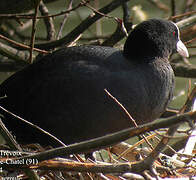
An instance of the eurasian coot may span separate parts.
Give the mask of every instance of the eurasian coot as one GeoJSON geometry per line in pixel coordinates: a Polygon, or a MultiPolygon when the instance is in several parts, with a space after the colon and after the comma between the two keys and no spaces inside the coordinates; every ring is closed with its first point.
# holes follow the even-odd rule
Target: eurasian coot
{"type": "MultiPolygon", "coordinates": [[[[92,46],[88,45],[84,46],[77,46],[60,49],[42,58],[33,64],[16,73],[3,82],[0,87],[0,95],[8,97],[0,100],[0,105],[12,112],[37,125],[54,135],[66,144],[69,144],[82,141],[101,136],[133,126],[132,122],[127,116],[119,105],[103,90],[106,89],[126,108],[138,124],[146,123],[159,117],[164,111],[166,107],[171,100],[174,88],[174,74],[168,59],[172,53],[177,52],[183,56],[188,58],[188,52],[186,48],[179,38],[179,30],[175,24],[168,21],[157,19],[152,19],[143,22],[135,27],[129,36],[125,43],[123,51],[110,47],[92,46]]],[[[15,135],[18,142],[23,144],[28,143],[38,143],[45,145],[59,146],[59,144],[44,134],[17,119],[7,115],[4,122],[8,129],[15,135]]]]}

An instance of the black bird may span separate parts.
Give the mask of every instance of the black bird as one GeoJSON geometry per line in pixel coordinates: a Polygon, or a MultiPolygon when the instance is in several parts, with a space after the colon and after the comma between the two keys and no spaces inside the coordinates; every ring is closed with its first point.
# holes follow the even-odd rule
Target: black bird
{"type": "MultiPolygon", "coordinates": [[[[168,60],[171,54],[177,52],[184,57],[188,57],[188,51],[180,39],[178,27],[172,22],[159,19],[152,19],[143,22],[135,27],[127,39],[122,51],[111,47],[91,46],[79,46],[64,48],[58,50],[42,58],[36,62],[11,76],[0,85],[0,96],[8,96],[0,100],[0,105],[19,116],[39,126],[54,135],[66,144],[69,144],[82,141],[101,136],[134,126],[132,122],[127,116],[122,109],[103,89],[107,89],[129,112],[138,124],[143,124],[158,118],[164,111],[166,107],[171,100],[174,88],[174,74],[168,60]]],[[[39,143],[43,145],[61,146],[59,144],[37,130],[22,122],[6,114],[6,120],[4,122],[8,129],[16,136],[16,140],[21,144],[30,143],[39,143]]]]}

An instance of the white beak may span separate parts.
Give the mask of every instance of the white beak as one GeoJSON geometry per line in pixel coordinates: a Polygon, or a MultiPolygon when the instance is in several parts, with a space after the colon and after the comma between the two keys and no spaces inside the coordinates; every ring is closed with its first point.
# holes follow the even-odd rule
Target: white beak
{"type": "Polygon", "coordinates": [[[189,57],[189,55],[188,51],[186,47],[180,39],[177,43],[177,51],[181,56],[185,57],[189,57]]]}

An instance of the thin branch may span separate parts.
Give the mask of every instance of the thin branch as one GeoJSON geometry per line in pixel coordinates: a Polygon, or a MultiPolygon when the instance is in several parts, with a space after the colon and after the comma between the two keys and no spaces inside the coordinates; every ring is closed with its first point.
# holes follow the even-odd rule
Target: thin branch
{"type": "MultiPolygon", "coordinates": [[[[64,16],[63,21],[61,23],[59,31],[57,35],[57,39],[61,38],[63,29],[68,17],[69,13],[66,13],[64,16]]],[[[73,0],[70,0],[67,10],[70,11],[72,8],[73,0]]]]}
{"type": "MultiPolygon", "coordinates": [[[[27,45],[20,43],[19,43],[8,38],[0,34],[0,39],[6,40],[7,42],[12,43],[12,44],[21,48],[29,50],[31,47],[27,45]]],[[[43,50],[41,50],[37,48],[33,48],[33,50],[39,52],[40,53],[47,54],[50,52],[43,50]]]]}
{"type": "MultiPolygon", "coordinates": [[[[20,62],[25,65],[26,64],[28,64],[27,61],[29,58],[29,52],[21,51],[19,51],[19,50],[9,46],[1,42],[0,43],[0,54],[14,60],[18,62],[20,62]]],[[[0,67],[2,63],[3,62],[1,62],[0,67]]]]}
{"type": "MultiPolygon", "coordinates": [[[[102,29],[102,22],[103,21],[99,20],[95,22],[96,30],[96,34],[97,36],[101,36],[103,34],[102,29]]],[[[100,0],[95,0],[94,3],[94,7],[97,9],[99,9],[100,5],[100,0]]]]}
{"type": "Polygon", "coordinates": [[[131,167],[129,163],[124,163],[114,164],[104,163],[100,164],[88,163],[72,162],[68,162],[63,160],[58,160],[58,159],[56,160],[52,160],[44,161],[36,165],[32,165],[31,168],[31,169],[50,170],[60,170],[82,172],[101,173],[122,173],[129,172],[131,169],[131,167]]]}
{"type": "MultiPolygon", "coordinates": [[[[44,170],[61,171],[83,172],[100,173],[125,173],[130,171],[131,169],[131,167],[129,163],[120,163],[116,164],[102,163],[101,164],[89,163],[76,162],[76,161],[69,162],[69,160],[60,159],[58,158],[59,159],[54,159],[41,162],[37,164],[35,163],[30,166],[30,169],[44,170]]],[[[25,168],[24,166],[23,168],[25,168]]]]}
{"type": "Polygon", "coordinates": [[[179,18],[184,18],[182,17],[189,16],[195,14],[196,14],[196,11],[190,11],[182,14],[171,16],[169,19],[171,20],[179,18]]]}
{"type": "Polygon", "coordinates": [[[35,39],[36,25],[37,18],[38,14],[39,5],[41,1],[42,0],[38,0],[37,4],[36,5],[34,14],[33,19],[32,29],[31,38],[30,47],[29,52],[30,50],[30,55],[29,59],[30,65],[33,61],[33,51],[35,39]]]}
{"type": "Polygon", "coordinates": [[[107,89],[104,89],[104,90],[109,96],[111,98],[116,102],[114,103],[117,103],[129,118],[134,125],[135,127],[139,127],[138,126],[136,122],[127,110],[118,100],[107,91],[107,89]]]}
{"type": "Polygon", "coordinates": [[[0,118],[0,133],[6,141],[9,146],[12,150],[17,150],[22,151],[22,149],[10,133],[1,120],[0,118]]]}
{"type": "MultiPolygon", "coordinates": [[[[196,41],[196,38],[192,38],[191,40],[185,42],[184,44],[186,45],[192,43],[196,41]]],[[[196,48],[193,46],[189,47],[188,45],[188,48],[196,48]]]]}
{"type": "MultiPolygon", "coordinates": [[[[49,18],[44,18],[44,22],[46,27],[47,33],[47,40],[54,40],[55,38],[55,30],[53,22],[53,19],[48,17],[49,18]]],[[[49,14],[48,10],[44,3],[42,2],[44,1],[41,1],[39,7],[39,9],[42,15],[48,16],[49,14]]]]}
{"type": "MultiPolygon", "coordinates": [[[[171,0],[171,16],[175,16],[176,14],[176,7],[175,0],[171,0]]],[[[175,23],[175,19],[173,19],[174,21],[175,23]]]]}
{"type": "Polygon", "coordinates": [[[130,13],[130,9],[128,5],[128,2],[126,2],[122,4],[123,14],[123,20],[126,28],[127,24],[130,24],[130,18],[131,20],[130,13]]]}

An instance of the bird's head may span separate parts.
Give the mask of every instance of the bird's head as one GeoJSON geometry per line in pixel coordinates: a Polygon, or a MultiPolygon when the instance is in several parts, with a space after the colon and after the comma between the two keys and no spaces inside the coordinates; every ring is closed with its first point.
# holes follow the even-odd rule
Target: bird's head
{"type": "Polygon", "coordinates": [[[178,52],[181,56],[186,57],[190,56],[187,49],[180,39],[180,33],[179,29],[176,24],[170,21],[168,21],[160,19],[151,19],[146,21],[145,21],[136,26],[130,34],[127,39],[124,46],[124,55],[125,57],[134,61],[140,61],[144,60],[147,61],[152,60],[158,58],[167,58],[172,54],[178,52]]]}

